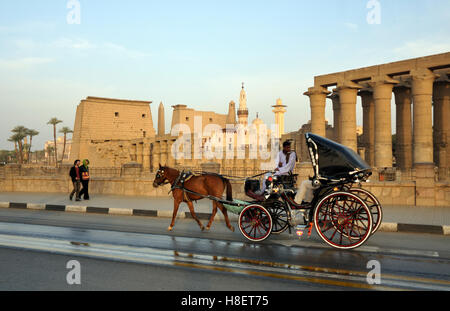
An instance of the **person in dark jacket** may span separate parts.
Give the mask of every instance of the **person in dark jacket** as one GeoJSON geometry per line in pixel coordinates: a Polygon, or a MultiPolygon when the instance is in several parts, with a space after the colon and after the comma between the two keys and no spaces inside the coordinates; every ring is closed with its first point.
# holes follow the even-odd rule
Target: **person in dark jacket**
{"type": "Polygon", "coordinates": [[[81,174],[79,166],[80,164],[80,160],[75,160],[74,165],[70,170],[69,174],[72,180],[73,185],[73,189],[69,197],[71,201],[72,199],[75,193],[75,195],[76,201],[80,201],[81,178],[81,174]]]}
{"type": "Polygon", "coordinates": [[[89,200],[89,189],[88,191],[89,185],[90,176],[89,173],[89,161],[88,159],[84,159],[83,161],[83,165],[80,166],[81,178],[81,182],[83,187],[80,193],[80,199],[83,194],[84,201],[85,200],[89,200]]]}

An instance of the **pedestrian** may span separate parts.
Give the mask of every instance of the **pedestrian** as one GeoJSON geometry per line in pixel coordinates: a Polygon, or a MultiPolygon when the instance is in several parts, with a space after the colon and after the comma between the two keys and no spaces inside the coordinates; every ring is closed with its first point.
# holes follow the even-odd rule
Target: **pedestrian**
{"type": "Polygon", "coordinates": [[[76,201],[80,201],[81,178],[80,167],[79,169],[80,163],[80,159],[79,161],[78,159],[74,161],[74,166],[71,167],[69,174],[72,180],[73,185],[73,189],[69,197],[71,201],[72,199],[75,193],[75,195],[76,201]]]}
{"type": "Polygon", "coordinates": [[[81,178],[81,183],[83,188],[82,189],[80,193],[80,199],[83,194],[84,201],[85,200],[89,200],[89,182],[90,178],[89,171],[89,160],[87,159],[85,159],[81,162],[84,163],[80,166],[81,178]]]}

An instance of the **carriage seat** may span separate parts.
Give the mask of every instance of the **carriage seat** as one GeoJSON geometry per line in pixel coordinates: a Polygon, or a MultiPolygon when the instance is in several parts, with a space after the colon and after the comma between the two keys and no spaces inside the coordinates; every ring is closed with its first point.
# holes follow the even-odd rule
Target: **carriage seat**
{"type": "Polygon", "coordinates": [[[256,193],[260,190],[260,184],[259,180],[255,179],[247,179],[246,181],[245,179],[244,191],[245,189],[245,194],[251,198],[258,201],[264,201],[266,200],[264,196],[264,194],[260,194],[256,193]]]}
{"type": "Polygon", "coordinates": [[[257,201],[265,201],[266,199],[264,195],[262,194],[257,194],[250,190],[248,190],[247,192],[246,190],[246,195],[253,199],[257,201]]]}

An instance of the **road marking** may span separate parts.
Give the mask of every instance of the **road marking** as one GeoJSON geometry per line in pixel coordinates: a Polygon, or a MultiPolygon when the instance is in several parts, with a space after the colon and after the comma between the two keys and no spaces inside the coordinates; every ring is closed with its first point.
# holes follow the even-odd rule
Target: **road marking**
{"type": "Polygon", "coordinates": [[[36,210],[45,210],[45,204],[39,204],[31,203],[27,203],[27,209],[36,210]]]}
{"type": "Polygon", "coordinates": [[[446,235],[450,235],[450,226],[444,225],[443,228],[443,234],[446,235]]]}
{"type": "Polygon", "coordinates": [[[87,206],[81,206],[71,205],[67,205],[65,210],[67,211],[65,212],[76,212],[85,213],[87,208],[87,206]]]}
{"type": "MultiPolygon", "coordinates": [[[[173,214],[173,211],[164,211],[158,210],[157,213],[157,217],[170,218],[172,218],[173,214]]],[[[185,213],[181,212],[180,212],[178,213],[177,214],[176,219],[182,219],[186,218],[185,213]]]]}
{"type": "Polygon", "coordinates": [[[129,208],[110,208],[109,210],[109,214],[116,215],[129,215],[129,216],[133,215],[133,210],[129,208]]]}
{"type": "Polygon", "coordinates": [[[0,234],[0,246],[72,255],[139,263],[193,268],[211,271],[218,271],[289,280],[301,282],[314,283],[331,286],[378,290],[393,290],[397,289],[404,290],[410,289],[445,290],[450,290],[450,281],[443,280],[382,274],[382,285],[370,285],[366,283],[367,271],[353,271],[341,269],[296,265],[209,255],[202,255],[144,247],[137,247],[121,245],[114,245],[95,243],[75,242],[71,241],[19,236],[0,234]]]}

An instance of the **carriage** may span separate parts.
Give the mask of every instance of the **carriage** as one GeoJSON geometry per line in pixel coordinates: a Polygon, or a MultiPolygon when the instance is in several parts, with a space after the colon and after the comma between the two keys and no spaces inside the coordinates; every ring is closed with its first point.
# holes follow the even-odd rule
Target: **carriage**
{"type": "Polygon", "coordinates": [[[238,223],[240,231],[249,241],[260,242],[266,239],[272,234],[279,234],[285,231],[294,229],[298,235],[302,235],[307,231],[309,237],[314,227],[321,239],[334,248],[343,249],[352,249],[360,246],[373,234],[378,230],[382,220],[382,208],[377,198],[371,193],[361,187],[361,182],[366,182],[371,175],[371,168],[363,159],[350,148],[315,134],[307,133],[305,137],[313,169],[313,175],[310,179],[310,184],[313,189],[313,198],[310,203],[295,202],[296,190],[296,175],[278,176],[273,172],[264,175],[265,189],[263,194],[256,194],[261,182],[256,177],[262,174],[245,179],[245,193],[253,200],[246,201],[233,199],[231,186],[228,176],[202,172],[195,177],[192,172],[179,171],[165,166],[160,166],[153,183],[154,187],[165,184],[170,184],[174,199],[174,209],[169,231],[173,229],[180,202],[187,202],[192,216],[203,231],[205,228],[194,212],[193,201],[207,198],[213,201],[213,211],[205,230],[209,230],[218,208],[222,210],[228,229],[235,231],[227,215],[227,211],[238,215],[238,223]],[[227,194],[226,199],[221,198],[225,189],[227,194]]]}
{"type": "Polygon", "coordinates": [[[235,200],[231,202],[222,202],[228,211],[239,215],[239,228],[242,234],[249,240],[256,242],[263,241],[272,234],[279,234],[288,229],[293,229],[301,236],[306,230],[310,236],[313,226],[321,239],[334,248],[343,249],[352,249],[360,246],[373,234],[378,230],[382,220],[382,208],[377,198],[370,192],[360,187],[362,182],[366,182],[371,175],[371,168],[359,155],[349,148],[326,138],[308,132],[305,136],[314,174],[310,179],[313,187],[314,198],[309,204],[300,204],[294,201],[297,189],[295,185],[297,175],[277,176],[273,173],[265,178],[266,188],[264,195],[255,194],[259,188],[260,183],[259,179],[249,178],[245,180],[245,194],[254,200],[250,201],[235,200]]]}

